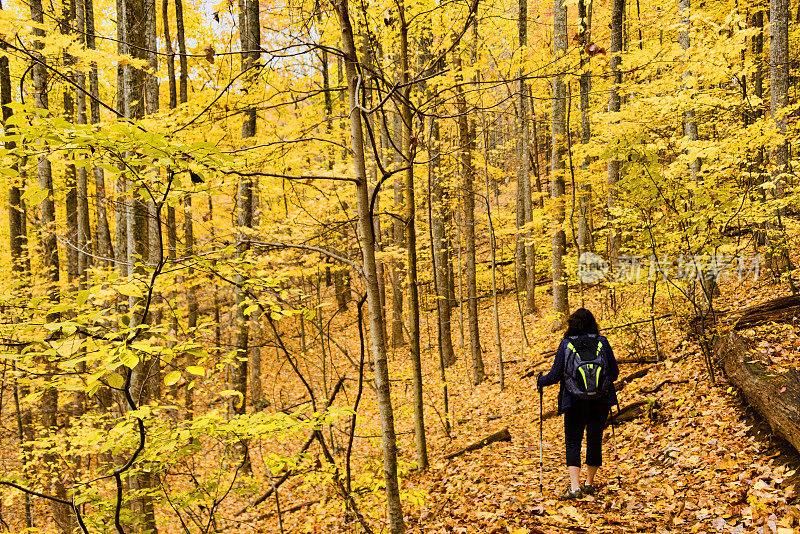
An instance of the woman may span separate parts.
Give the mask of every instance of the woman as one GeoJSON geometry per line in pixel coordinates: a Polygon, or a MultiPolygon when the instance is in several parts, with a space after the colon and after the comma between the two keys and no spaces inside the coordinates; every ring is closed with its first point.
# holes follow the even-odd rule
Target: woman
{"type": "Polygon", "coordinates": [[[595,492],[594,478],[598,469],[602,464],[602,434],[611,407],[617,403],[617,398],[613,385],[619,374],[618,366],[608,340],[599,334],[598,325],[592,313],[584,308],[579,308],[568,319],[568,327],[558,348],[553,366],[547,375],[538,374],[537,385],[540,391],[545,387],[559,382],[558,414],[564,414],[566,459],[570,480],[570,487],[561,495],[561,499],[575,499],[595,492]],[[580,454],[584,431],[586,429],[586,459],[587,471],[584,485],[580,484],[581,459],[580,454]],[[575,372],[577,366],[584,367],[580,372],[575,372]]]}

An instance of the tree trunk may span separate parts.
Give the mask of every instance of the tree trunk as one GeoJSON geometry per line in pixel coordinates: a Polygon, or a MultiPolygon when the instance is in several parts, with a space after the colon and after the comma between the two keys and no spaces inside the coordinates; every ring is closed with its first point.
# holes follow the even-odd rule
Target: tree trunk
{"type": "MultiPolygon", "coordinates": [[[[691,44],[689,33],[689,28],[691,24],[689,17],[691,6],[691,0],[679,0],[679,12],[684,16],[682,24],[686,28],[679,32],[679,40],[682,48],[685,52],[690,48],[691,44]]],[[[697,124],[695,120],[695,112],[691,109],[687,109],[684,113],[684,134],[690,142],[698,141],[698,131],[697,124]]],[[[699,181],[699,173],[702,163],[700,158],[696,158],[690,163],[691,178],[696,185],[699,181]]],[[[683,75],[684,78],[691,76],[691,71],[685,71],[683,75]]]]}
{"type": "Polygon", "coordinates": [[[412,137],[412,125],[413,119],[410,100],[411,92],[408,52],[408,27],[405,17],[404,0],[397,3],[400,22],[400,41],[401,77],[404,88],[402,108],[403,126],[402,147],[405,163],[409,167],[405,172],[405,203],[404,218],[407,249],[407,266],[409,295],[408,304],[408,326],[410,337],[410,351],[414,392],[414,412],[416,455],[419,469],[424,470],[428,468],[428,459],[424,420],[423,388],[422,375],[419,316],[419,302],[416,239],[416,213],[413,163],[416,151],[417,139],[412,137]]]}
{"type": "MultiPolygon", "coordinates": [[[[104,172],[102,168],[94,166],[93,173],[95,183],[96,207],[96,225],[95,250],[100,258],[108,258],[103,263],[106,267],[110,265],[114,255],[111,239],[108,220],[104,172]]],[[[90,108],[89,120],[90,124],[99,124],[100,118],[98,69],[96,62],[90,62],[89,80],[90,108]]],[[[78,0],[83,7],[83,15],[86,47],[90,50],[96,50],[95,26],[93,0],[78,0]]]]}
{"type": "MultiPolygon", "coordinates": [[[[622,49],[622,29],[625,0],[614,0],[612,11],[612,36],[609,51],[611,58],[610,64],[611,76],[611,84],[609,89],[608,112],[612,113],[619,112],[621,104],[618,87],[622,79],[620,68],[621,60],[619,53],[622,49]]],[[[616,206],[616,185],[620,177],[620,161],[616,155],[611,155],[607,164],[607,182],[609,191],[607,203],[608,211],[608,261],[611,266],[616,265],[620,244],[620,236],[615,224],[615,217],[613,212],[616,206]]]]}
{"type": "MultiPolygon", "coordinates": [[[[128,202],[126,198],[126,190],[127,186],[124,172],[125,168],[123,162],[117,162],[120,172],[115,184],[115,258],[122,276],[128,276],[127,227],[127,218],[128,202]]],[[[117,51],[119,55],[128,54],[128,47],[126,43],[127,35],[126,12],[124,0],[116,0],[117,34],[117,51]]],[[[117,112],[123,116],[128,116],[125,95],[125,76],[129,67],[120,61],[117,68],[117,89],[116,100],[117,112]]]]}
{"type": "MultiPolygon", "coordinates": [[[[130,277],[140,279],[146,275],[146,270],[142,266],[143,262],[151,263],[150,220],[151,213],[147,201],[135,192],[136,187],[132,187],[128,195],[127,224],[127,260],[130,277]]],[[[147,25],[152,22],[148,20],[149,0],[124,0],[124,12],[125,34],[130,54],[133,58],[148,61],[148,33],[153,31],[147,25]]],[[[147,74],[142,70],[127,66],[124,73],[123,97],[125,102],[125,118],[134,120],[142,118],[150,91],[147,84],[147,74]]],[[[140,492],[134,499],[133,508],[137,530],[157,532],[154,507],[151,491],[153,484],[149,474],[144,473],[131,479],[132,489],[140,492]]],[[[147,378],[151,373],[150,366],[157,365],[157,360],[145,358],[140,354],[140,361],[131,371],[131,395],[143,405],[149,400],[149,386],[147,378]]],[[[149,321],[145,314],[143,298],[131,296],[129,302],[130,327],[134,328],[149,321]]],[[[131,182],[135,178],[131,175],[131,182]]],[[[129,410],[134,408],[128,405],[129,410]]]]}
{"type": "Polygon", "coordinates": [[[475,142],[470,133],[467,118],[467,106],[463,86],[463,79],[462,60],[457,50],[453,53],[456,76],[456,102],[458,114],[458,121],[460,152],[460,170],[462,182],[463,221],[465,241],[465,268],[466,274],[468,325],[472,365],[473,383],[478,384],[485,379],[484,365],[481,350],[478,327],[475,252],[474,182],[474,169],[472,161],[472,154],[475,142]]]}
{"type": "MultiPolygon", "coordinates": [[[[581,51],[581,63],[580,94],[582,143],[587,146],[591,139],[590,103],[591,88],[592,84],[590,66],[591,57],[581,51]]],[[[582,180],[579,196],[579,210],[577,243],[580,250],[584,251],[589,248],[591,235],[591,184],[586,180],[582,180]]],[[[586,6],[586,0],[579,0],[578,8],[581,27],[582,41],[584,45],[591,42],[592,0],[586,6]]],[[[588,171],[590,160],[587,155],[581,165],[583,171],[588,171]]]]}
{"type": "Polygon", "coordinates": [[[178,45],[180,71],[179,86],[179,93],[180,103],[184,103],[188,102],[188,59],[186,53],[186,49],[183,12],[182,0],[175,0],[176,16],[176,29],[178,45]]]}
{"type": "MultiPolygon", "coordinates": [[[[566,253],[566,234],[562,227],[566,215],[564,199],[565,185],[564,176],[565,166],[564,157],[566,140],[566,90],[563,72],[559,72],[553,78],[553,116],[552,120],[551,193],[554,202],[552,250],[553,292],[553,309],[559,315],[554,325],[554,329],[560,328],[569,312],[568,289],[564,264],[564,257],[566,253]]],[[[564,0],[554,0],[554,26],[553,43],[555,56],[558,60],[565,55],[567,48],[567,9],[563,6],[564,0]]]]}
{"type": "Polygon", "coordinates": [[[449,272],[449,255],[446,250],[447,244],[445,238],[445,213],[447,208],[444,204],[443,180],[439,176],[441,158],[439,122],[437,118],[437,104],[439,99],[438,95],[433,95],[433,108],[430,121],[430,139],[429,182],[431,191],[430,206],[431,212],[432,256],[437,297],[436,301],[439,330],[439,339],[444,365],[448,367],[454,364],[456,359],[452,341],[451,320],[452,313],[449,272]]]}
{"type": "MultiPolygon", "coordinates": [[[[247,406],[249,317],[244,314],[248,301],[244,288],[247,278],[242,272],[244,266],[239,266],[236,277],[235,318],[235,336],[234,345],[237,351],[237,360],[231,372],[231,388],[240,394],[231,398],[231,415],[245,414],[247,406]]],[[[253,75],[252,69],[260,59],[260,33],[259,4],[258,0],[239,0],[239,17],[240,41],[242,53],[241,70],[249,74],[245,77],[248,83],[252,83],[253,75]]],[[[241,178],[238,187],[238,216],[237,257],[241,262],[246,258],[250,245],[250,237],[246,230],[253,227],[252,220],[253,210],[253,181],[248,178],[241,178]]],[[[245,110],[242,128],[242,138],[246,139],[256,136],[256,110],[250,107],[245,110]]],[[[241,452],[244,456],[245,470],[250,471],[249,456],[246,443],[241,442],[241,452]]]]}
{"type": "MultiPolygon", "coordinates": [[[[520,65],[519,74],[518,99],[518,121],[517,159],[516,212],[516,238],[515,249],[516,271],[516,286],[519,291],[527,291],[528,283],[528,272],[526,258],[525,238],[527,234],[522,229],[527,221],[525,195],[530,194],[530,190],[525,188],[529,178],[528,132],[527,87],[524,75],[524,67],[520,65]]],[[[520,53],[523,57],[527,52],[527,0],[519,0],[518,7],[518,30],[520,53]]]]}
{"type": "MultiPolygon", "coordinates": [[[[18,179],[11,179],[8,196],[9,202],[8,206],[9,220],[9,239],[12,271],[16,276],[23,275],[27,281],[26,271],[27,243],[27,236],[25,230],[25,215],[24,202],[21,197],[24,184],[21,174],[18,179]]],[[[8,57],[4,54],[0,59],[0,104],[2,108],[2,116],[4,131],[11,133],[14,128],[7,124],[13,114],[11,106],[12,98],[11,82],[8,57]]],[[[6,150],[12,151],[16,149],[16,142],[10,139],[5,141],[4,146],[6,150]]],[[[15,161],[12,165],[12,169],[19,172],[19,166],[15,161]]],[[[2,10],[2,3],[0,3],[0,10],[2,10]]],[[[5,49],[4,45],[0,49],[5,49]]]]}
{"type": "MultiPolygon", "coordinates": [[[[66,225],[66,239],[67,279],[70,285],[75,284],[79,275],[79,248],[80,250],[78,223],[78,204],[77,175],[76,168],[71,157],[67,156],[64,176],[66,193],[65,197],[66,225]]],[[[60,33],[66,37],[73,33],[71,23],[76,17],[76,8],[74,0],[62,0],[60,18],[58,22],[60,33]]],[[[72,84],[65,84],[63,91],[63,110],[65,119],[69,122],[75,123],[75,101],[72,84]]],[[[74,83],[76,77],[72,72],[75,62],[74,57],[65,51],[63,58],[64,69],[68,72],[67,78],[74,83]]]]}
{"type": "MultiPolygon", "coordinates": [[[[496,273],[497,262],[496,261],[496,244],[494,224],[492,219],[491,202],[490,183],[488,161],[485,159],[485,179],[486,201],[486,210],[489,229],[489,241],[491,268],[492,297],[493,303],[493,312],[496,347],[498,360],[498,373],[499,385],[501,392],[505,387],[505,371],[504,366],[498,304],[496,273]]],[[[489,152],[489,140],[487,135],[488,127],[483,119],[483,125],[484,149],[487,155],[489,152]]],[[[535,288],[535,276],[534,278],[534,290],[535,288]]]]}
{"type": "Polygon", "coordinates": [[[169,106],[172,110],[177,107],[177,86],[174,61],[175,57],[169,26],[169,0],[162,0],[162,22],[164,34],[168,81],[169,87],[169,106]]]}
{"type": "MultiPolygon", "coordinates": [[[[82,164],[77,170],[77,244],[79,249],[78,256],[78,271],[81,289],[86,286],[87,278],[87,271],[92,263],[92,252],[93,246],[90,226],[88,182],[87,169],[82,164]]],[[[88,121],[86,106],[86,73],[78,69],[76,73],[76,82],[79,89],[76,93],[77,99],[77,123],[85,125],[88,121]]],[[[78,41],[82,48],[86,49],[86,23],[85,8],[83,0],[75,0],[75,16],[78,41]]]]}
{"type": "MultiPolygon", "coordinates": [[[[773,162],[771,174],[775,184],[774,195],[776,199],[782,199],[784,191],[788,162],[788,144],[785,138],[787,131],[787,122],[783,109],[788,103],[789,66],[788,41],[789,0],[770,0],[770,114],[776,130],[784,139],[774,150],[773,162]]],[[[782,227],[782,208],[776,208],[777,227],[782,227]]]]}
{"type": "Polygon", "coordinates": [[[375,237],[370,210],[368,188],[364,156],[363,133],[360,114],[355,112],[359,96],[357,90],[359,65],[354,41],[347,0],[338,0],[335,5],[340,23],[349,99],[350,130],[355,173],[359,223],[370,326],[370,337],[375,367],[375,387],[379,409],[383,452],[383,461],[390,534],[402,534],[404,530],[403,516],[397,477],[397,450],[387,361],[377,276],[375,256],[375,237]]]}
{"type": "MultiPolygon", "coordinates": [[[[399,347],[405,343],[403,328],[403,286],[406,275],[403,268],[403,262],[396,259],[392,261],[392,296],[393,302],[392,325],[392,347],[399,347]]],[[[401,251],[405,246],[403,225],[400,216],[393,218],[393,238],[395,247],[401,251]]],[[[394,183],[394,209],[397,216],[403,205],[403,177],[399,173],[394,183]]],[[[397,114],[394,121],[394,139],[402,139],[401,117],[397,114]]]]}

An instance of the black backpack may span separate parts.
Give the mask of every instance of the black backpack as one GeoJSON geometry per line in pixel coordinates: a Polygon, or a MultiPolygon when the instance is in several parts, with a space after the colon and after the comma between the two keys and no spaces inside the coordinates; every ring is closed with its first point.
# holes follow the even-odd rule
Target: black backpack
{"type": "Polygon", "coordinates": [[[611,384],[607,376],[607,363],[600,339],[595,336],[580,336],[573,340],[568,341],[565,355],[564,384],[569,393],[581,399],[595,399],[602,398],[610,390],[611,384]]]}

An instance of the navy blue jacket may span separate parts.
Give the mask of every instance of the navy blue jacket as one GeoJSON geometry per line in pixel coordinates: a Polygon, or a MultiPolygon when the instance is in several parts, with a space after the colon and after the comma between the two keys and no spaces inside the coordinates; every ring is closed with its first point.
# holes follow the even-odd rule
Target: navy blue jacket
{"type": "MultiPolygon", "coordinates": [[[[556,352],[555,360],[550,372],[539,377],[537,383],[537,387],[544,387],[560,382],[560,387],[558,401],[558,414],[561,414],[571,408],[578,399],[565,389],[563,381],[567,343],[577,338],[577,336],[572,336],[562,340],[556,352]]],[[[612,406],[618,403],[617,396],[613,386],[613,382],[616,381],[619,375],[619,369],[612,349],[606,337],[599,335],[598,338],[602,345],[602,350],[605,356],[607,363],[607,375],[612,383],[612,386],[606,395],[597,400],[597,402],[604,402],[612,406]]]]}

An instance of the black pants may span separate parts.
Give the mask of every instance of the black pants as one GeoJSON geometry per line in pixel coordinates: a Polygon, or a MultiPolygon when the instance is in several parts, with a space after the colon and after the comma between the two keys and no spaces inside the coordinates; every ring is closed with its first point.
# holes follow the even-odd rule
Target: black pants
{"type": "Polygon", "coordinates": [[[584,429],[586,430],[586,465],[598,467],[602,465],[602,436],[604,427],[611,407],[603,401],[593,401],[577,400],[564,414],[565,443],[566,447],[566,460],[567,466],[581,466],[580,452],[583,439],[584,429]]]}

